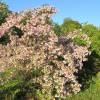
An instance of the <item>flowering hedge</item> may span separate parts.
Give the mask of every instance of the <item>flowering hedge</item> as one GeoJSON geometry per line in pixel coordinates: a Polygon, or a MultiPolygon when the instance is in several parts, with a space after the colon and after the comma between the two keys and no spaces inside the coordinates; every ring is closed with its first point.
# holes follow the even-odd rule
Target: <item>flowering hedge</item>
{"type": "Polygon", "coordinates": [[[81,85],[77,80],[78,76],[74,73],[78,73],[84,66],[83,67],[83,62],[87,60],[88,55],[90,55],[89,46],[90,48],[90,43],[89,39],[86,35],[81,33],[81,30],[77,31],[70,32],[67,36],[57,37],[54,32],[53,30],[53,26],[49,23],[51,15],[57,12],[55,8],[48,5],[47,5],[31,10],[18,13],[11,13],[7,19],[6,17],[6,22],[1,25],[3,26],[0,26],[0,40],[3,41],[5,35],[7,37],[8,41],[6,41],[6,44],[0,41],[0,93],[7,94],[7,95],[12,94],[12,90],[16,95],[20,92],[22,92],[26,94],[29,93],[33,93],[40,91],[44,94],[49,96],[50,98],[53,97],[64,97],[69,95],[78,93],[81,89],[81,85]],[[84,45],[78,44],[80,40],[83,43],[85,43],[84,45]],[[76,38],[80,38],[77,43],[76,38]]]}

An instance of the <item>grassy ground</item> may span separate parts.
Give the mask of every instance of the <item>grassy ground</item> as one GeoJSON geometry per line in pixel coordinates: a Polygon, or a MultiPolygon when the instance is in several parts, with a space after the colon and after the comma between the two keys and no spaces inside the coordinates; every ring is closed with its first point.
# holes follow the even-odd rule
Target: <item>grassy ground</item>
{"type": "Polygon", "coordinates": [[[68,98],[65,99],[68,100],[100,100],[100,73],[98,73],[96,78],[94,78],[95,82],[96,83],[92,83],[90,86],[90,88],[84,91],[77,94],[78,95],[73,95],[72,97],[68,98]]]}

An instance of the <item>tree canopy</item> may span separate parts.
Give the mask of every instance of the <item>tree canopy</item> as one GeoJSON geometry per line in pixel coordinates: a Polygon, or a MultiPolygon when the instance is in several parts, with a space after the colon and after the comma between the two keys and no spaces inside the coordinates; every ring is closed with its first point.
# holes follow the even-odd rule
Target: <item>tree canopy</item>
{"type": "Polygon", "coordinates": [[[8,5],[2,1],[0,1],[0,26],[4,21],[5,23],[5,19],[8,15],[9,12],[10,14],[10,10],[8,9],[8,5]]]}

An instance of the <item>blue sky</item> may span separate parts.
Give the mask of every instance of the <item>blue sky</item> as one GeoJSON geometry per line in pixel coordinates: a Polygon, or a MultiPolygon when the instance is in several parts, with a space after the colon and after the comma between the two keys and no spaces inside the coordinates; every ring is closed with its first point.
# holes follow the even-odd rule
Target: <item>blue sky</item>
{"type": "Polygon", "coordinates": [[[21,11],[23,10],[32,8],[37,7],[44,4],[49,4],[57,8],[58,11],[56,15],[53,16],[53,19],[55,22],[62,23],[64,18],[68,17],[81,22],[81,23],[86,22],[93,24],[97,26],[100,26],[100,0],[5,0],[5,1],[9,6],[10,10],[15,11],[21,11]]]}

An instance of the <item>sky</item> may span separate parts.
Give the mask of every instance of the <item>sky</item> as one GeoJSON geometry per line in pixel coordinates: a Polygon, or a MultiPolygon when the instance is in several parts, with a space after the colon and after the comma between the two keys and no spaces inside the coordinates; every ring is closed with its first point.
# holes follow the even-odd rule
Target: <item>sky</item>
{"type": "Polygon", "coordinates": [[[4,0],[8,5],[10,10],[15,11],[20,11],[36,7],[39,7],[44,4],[49,4],[55,7],[56,7],[57,11],[58,10],[56,14],[52,17],[54,21],[60,24],[62,24],[63,20],[66,18],[73,18],[71,19],[76,20],[80,22],[80,23],[84,23],[87,22],[91,24],[93,24],[97,26],[100,26],[100,0],[4,0]]]}

